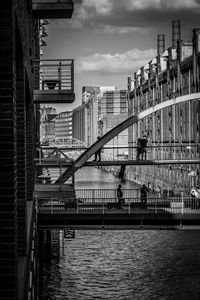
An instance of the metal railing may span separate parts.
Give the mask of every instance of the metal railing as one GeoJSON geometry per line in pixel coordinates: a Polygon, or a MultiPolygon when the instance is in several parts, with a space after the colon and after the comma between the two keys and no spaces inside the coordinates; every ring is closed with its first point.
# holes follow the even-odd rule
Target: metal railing
{"type": "Polygon", "coordinates": [[[78,214],[82,213],[93,214],[99,213],[102,214],[120,213],[127,214],[135,214],[139,213],[152,214],[200,214],[200,199],[181,196],[183,197],[178,197],[162,198],[158,197],[148,198],[146,205],[142,204],[140,198],[132,197],[133,198],[124,197],[123,205],[119,207],[118,199],[115,197],[111,197],[106,199],[100,198],[67,198],[69,199],[61,198],[47,198],[37,199],[37,213],[54,214],[65,214],[69,213],[78,214]]]}
{"type": "Polygon", "coordinates": [[[35,60],[34,63],[34,67],[36,70],[36,72],[39,68],[40,76],[40,90],[58,90],[56,91],[67,90],[73,92],[74,90],[74,60],[72,59],[64,59],[56,60],[50,59],[52,60],[35,60]]]}
{"type": "MultiPolygon", "coordinates": [[[[189,174],[194,168],[194,164],[199,164],[199,153],[198,146],[193,144],[194,145],[168,146],[164,146],[160,145],[156,146],[150,146],[146,147],[146,160],[150,162],[143,162],[149,164],[159,163],[167,165],[168,171],[170,176],[170,172],[176,169],[176,173],[182,181],[184,175],[189,176],[189,174]],[[193,165],[192,169],[189,171],[188,167],[184,167],[185,164],[193,165]],[[180,167],[171,166],[174,165],[180,165],[180,167]]],[[[78,148],[61,147],[61,148],[46,146],[48,147],[43,147],[37,148],[37,156],[35,159],[36,167],[36,171],[40,170],[39,174],[40,176],[36,178],[36,183],[54,183],[66,170],[66,169],[73,165],[76,160],[86,149],[82,147],[78,148]]],[[[109,163],[105,166],[111,166],[110,161],[112,165],[120,167],[121,161],[127,161],[127,164],[140,164],[141,160],[145,159],[145,157],[141,157],[137,161],[137,151],[138,147],[115,147],[112,149],[108,147],[103,147],[101,154],[101,161],[109,163]],[[130,148],[133,152],[131,156],[121,154],[126,151],[130,148]],[[116,154],[120,152],[120,156],[116,154]],[[117,161],[119,162],[117,166],[117,161]]],[[[198,182],[198,175],[196,171],[192,179],[192,180],[198,182]]],[[[94,160],[94,155],[88,159],[89,162],[94,160]]]]}
{"type": "MultiPolygon", "coordinates": [[[[135,160],[137,156],[137,151],[140,150],[144,153],[140,154],[139,160],[143,159],[152,160],[192,160],[199,159],[200,157],[199,149],[197,144],[185,145],[157,145],[153,144],[155,145],[150,145],[144,148],[139,147],[135,146],[129,147],[103,147],[101,151],[101,155],[102,161],[111,160],[128,160],[132,159],[135,160]],[[129,150],[132,150],[132,157],[130,158],[127,154],[129,150]]],[[[59,147],[61,148],[50,146],[52,147],[43,147],[37,148],[39,153],[43,152],[43,155],[40,155],[40,163],[45,162],[46,158],[50,158],[50,153],[53,152],[52,158],[55,157],[55,151],[57,154],[56,159],[59,159],[59,153],[62,153],[62,158],[64,155],[70,156],[70,158],[76,159],[88,148],[82,147],[59,147]]],[[[89,159],[93,159],[93,155],[92,157],[89,159]]]]}
{"type": "MultiPolygon", "coordinates": [[[[79,199],[94,199],[96,202],[96,199],[100,199],[104,200],[111,199],[117,199],[117,190],[115,189],[76,189],[76,198],[79,199]]],[[[124,198],[128,201],[131,199],[135,198],[139,199],[140,197],[140,189],[122,189],[123,194],[124,198]]],[[[149,191],[148,194],[149,198],[158,197],[158,193],[151,191],[149,191]]]]}

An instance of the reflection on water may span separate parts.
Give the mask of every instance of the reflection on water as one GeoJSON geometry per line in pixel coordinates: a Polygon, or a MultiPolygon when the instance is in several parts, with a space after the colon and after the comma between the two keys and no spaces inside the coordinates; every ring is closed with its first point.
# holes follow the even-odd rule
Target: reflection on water
{"type": "Polygon", "coordinates": [[[103,171],[101,169],[90,167],[83,167],[76,172],[75,177],[75,188],[86,189],[98,189],[103,188],[112,189],[117,188],[119,182],[122,186],[122,188],[129,188],[136,189],[140,187],[135,183],[130,181],[127,181],[121,182],[119,178],[112,175],[111,173],[103,171]]]}
{"type": "MultiPolygon", "coordinates": [[[[88,231],[76,231],[76,239],[64,240],[64,255],[59,258],[45,255],[41,263],[42,271],[41,278],[42,290],[40,300],[91,300],[102,299],[117,300],[115,299],[126,300],[173,299],[177,300],[200,299],[200,286],[199,282],[200,266],[200,240],[198,231],[167,231],[123,230],[119,231],[101,230],[92,230],[88,231]]],[[[114,188],[119,184],[119,180],[108,173],[104,173],[95,168],[82,168],[76,176],[76,188],[114,188]]],[[[136,184],[127,182],[121,185],[127,188],[137,188],[136,184]]]]}

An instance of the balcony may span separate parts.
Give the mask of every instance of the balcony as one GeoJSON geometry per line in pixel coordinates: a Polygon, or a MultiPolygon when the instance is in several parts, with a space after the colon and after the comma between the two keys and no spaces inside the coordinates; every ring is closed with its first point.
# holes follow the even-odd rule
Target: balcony
{"type": "Polygon", "coordinates": [[[34,19],[52,19],[67,18],[71,18],[73,13],[74,7],[74,5],[73,0],[33,0],[32,7],[32,15],[34,19]]]}
{"type": "Polygon", "coordinates": [[[39,89],[34,91],[34,103],[38,104],[43,103],[71,103],[75,100],[74,87],[74,60],[70,59],[64,60],[38,60],[34,61],[34,71],[36,75],[39,71],[39,75],[40,73],[39,80],[40,80],[39,85],[39,89]]]}

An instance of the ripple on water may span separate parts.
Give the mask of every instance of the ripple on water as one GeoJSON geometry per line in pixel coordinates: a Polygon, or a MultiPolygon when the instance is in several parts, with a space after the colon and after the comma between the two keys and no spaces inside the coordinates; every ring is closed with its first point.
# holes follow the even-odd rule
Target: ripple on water
{"type": "Polygon", "coordinates": [[[77,231],[75,240],[65,241],[65,255],[58,260],[54,259],[44,267],[44,273],[48,280],[46,286],[44,287],[47,298],[41,296],[41,300],[46,299],[50,300],[61,299],[83,300],[104,299],[131,299],[148,299],[200,299],[200,287],[199,283],[200,261],[200,241],[198,232],[178,231],[130,231],[77,231]]]}
{"type": "MultiPolygon", "coordinates": [[[[43,287],[42,294],[39,300],[96,300],[100,299],[105,300],[169,300],[200,300],[200,286],[199,282],[200,266],[200,245],[199,232],[185,231],[132,231],[128,230],[122,231],[105,231],[77,231],[75,240],[65,240],[65,247],[64,256],[59,259],[44,260],[42,281],[43,287]]],[[[75,176],[76,182],[76,188],[116,188],[120,181],[109,173],[102,172],[101,169],[85,167],[77,172],[75,176]]],[[[126,188],[137,188],[136,184],[130,182],[126,182],[121,185],[126,188]]]]}

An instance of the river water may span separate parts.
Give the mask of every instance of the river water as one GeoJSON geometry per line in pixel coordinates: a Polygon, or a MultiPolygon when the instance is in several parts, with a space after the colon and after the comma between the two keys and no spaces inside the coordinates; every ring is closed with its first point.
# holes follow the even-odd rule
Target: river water
{"type": "MultiPolygon", "coordinates": [[[[85,231],[77,230],[75,239],[68,239],[64,241],[64,251],[62,257],[44,256],[41,264],[42,268],[40,283],[42,284],[40,299],[43,300],[94,300],[98,299],[123,300],[176,299],[184,300],[193,299],[200,299],[200,231],[141,230],[89,230],[85,231]]],[[[115,188],[119,185],[119,180],[110,174],[94,168],[82,168],[76,176],[76,188],[115,188]]],[[[135,184],[130,182],[122,183],[122,188],[138,188],[135,184]]]]}

